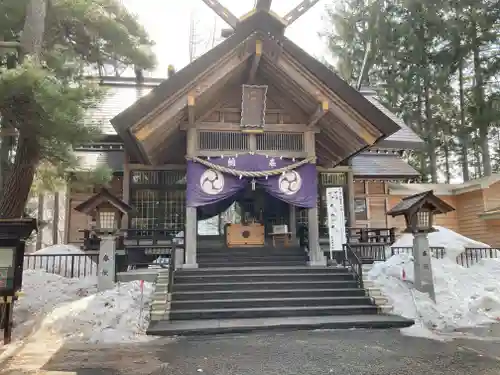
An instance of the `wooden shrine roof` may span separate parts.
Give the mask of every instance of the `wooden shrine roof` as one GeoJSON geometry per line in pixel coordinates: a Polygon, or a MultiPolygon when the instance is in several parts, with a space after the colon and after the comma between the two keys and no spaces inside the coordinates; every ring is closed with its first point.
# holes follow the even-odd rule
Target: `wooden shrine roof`
{"type": "Polygon", "coordinates": [[[258,12],[239,24],[233,35],[161,84],[111,120],[113,125],[125,143],[126,149],[143,163],[160,163],[159,158],[167,148],[177,144],[182,137],[179,133],[180,122],[184,121],[188,94],[199,93],[196,110],[205,113],[217,104],[216,100],[225,89],[241,85],[250,67],[251,57],[255,55],[255,42],[258,38],[264,44],[263,58],[259,66],[260,74],[283,95],[287,96],[305,112],[313,115],[320,101],[326,97],[330,102],[330,110],[319,122],[321,129],[316,141],[317,153],[322,153],[330,166],[336,164],[400,130],[400,126],[392,119],[328,68],[282,35],[284,29],[282,22],[265,12],[258,12]],[[210,84],[203,82],[204,77],[209,77],[210,84]],[[293,72],[301,72],[300,76],[293,76],[293,72]]]}

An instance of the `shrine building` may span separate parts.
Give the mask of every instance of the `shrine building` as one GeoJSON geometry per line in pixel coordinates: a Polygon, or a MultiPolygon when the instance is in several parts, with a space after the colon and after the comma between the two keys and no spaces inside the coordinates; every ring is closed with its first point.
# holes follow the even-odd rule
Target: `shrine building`
{"type": "MultiPolygon", "coordinates": [[[[328,68],[284,36],[285,25],[282,19],[268,12],[255,12],[241,20],[228,38],[181,70],[164,80],[149,79],[139,76],[135,79],[110,77],[101,79],[110,88],[102,105],[91,113],[89,121],[102,124],[104,136],[99,142],[79,147],[76,152],[83,167],[91,169],[103,164],[110,167],[114,175],[110,190],[134,208],[134,212],[124,217],[122,227],[136,230],[144,237],[152,236],[155,230],[169,231],[173,236],[183,232],[185,239],[185,268],[198,267],[197,252],[202,239],[218,240],[230,247],[245,245],[259,246],[270,242],[276,228],[285,226],[295,242],[300,228],[308,229],[310,264],[324,264],[318,241],[322,228],[327,224],[326,187],[343,188],[346,227],[390,228],[392,220],[386,216],[388,201],[388,184],[395,181],[407,181],[418,177],[418,173],[402,159],[404,151],[422,147],[423,141],[393,113],[381,104],[373,90],[356,90],[328,68]],[[200,223],[208,221],[212,227],[210,234],[200,223]]],[[[78,242],[87,219],[72,209],[94,192],[72,189],[68,195],[67,242],[78,242]]],[[[119,225],[111,220],[106,227],[119,225]]],[[[107,219],[105,213],[101,213],[103,224],[107,219]]]]}

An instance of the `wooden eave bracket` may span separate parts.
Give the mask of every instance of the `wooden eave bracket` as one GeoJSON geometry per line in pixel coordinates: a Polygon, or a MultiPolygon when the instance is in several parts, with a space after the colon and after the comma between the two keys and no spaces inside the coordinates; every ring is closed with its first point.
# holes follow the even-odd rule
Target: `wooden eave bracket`
{"type": "Polygon", "coordinates": [[[262,55],[263,49],[263,45],[261,40],[257,39],[256,41],[255,39],[255,54],[253,58],[252,64],[250,68],[248,79],[248,84],[253,84],[255,81],[257,72],[262,55]]]}
{"type": "Polygon", "coordinates": [[[311,117],[307,125],[310,128],[314,127],[321,119],[325,116],[329,109],[329,102],[326,100],[322,100],[318,106],[317,110],[315,112],[311,117]]]}
{"type": "MultiPolygon", "coordinates": [[[[327,90],[318,91],[318,84],[307,75],[309,74],[302,72],[300,67],[296,67],[295,64],[282,55],[280,58],[276,60],[275,65],[279,69],[306,92],[315,97],[322,96],[328,97],[329,101],[329,110],[354,133],[368,145],[372,145],[377,141],[377,137],[369,133],[365,126],[370,122],[362,120],[362,114],[355,115],[348,112],[355,112],[351,107],[351,111],[347,112],[344,108],[349,105],[346,103],[342,103],[342,99],[338,98],[335,93],[329,94],[325,93],[327,90]]],[[[264,49],[264,54],[267,56],[268,51],[264,49]]]]}
{"type": "Polygon", "coordinates": [[[190,127],[194,126],[195,124],[195,104],[196,100],[194,95],[190,94],[187,98],[187,103],[188,119],[188,123],[190,127]]]}

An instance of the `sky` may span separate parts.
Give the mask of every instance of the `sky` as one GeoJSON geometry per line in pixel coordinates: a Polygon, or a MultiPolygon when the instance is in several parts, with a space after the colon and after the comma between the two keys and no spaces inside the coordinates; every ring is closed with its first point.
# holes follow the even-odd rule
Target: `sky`
{"type": "MultiPolygon", "coordinates": [[[[156,44],[154,51],[158,60],[158,68],[147,76],[160,77],[165,77],[168,65],[173,64],[178,71],[189,63],[189,40],[191,19],[195,19],[197,45],[196,54],[200,55],[211,47],[215,26],[216,44],[220,39],[220,30],[229,26],[220,18],[201,0],[121,0],[129,10],[137,15],[140,21],[156,44]]],[[[326,27],[322,17],[325,13],[325,6],[333,2],[329,0],[321,0],[287,29],[286,35],[302,48],[315,57],[327,57],[326,45],[317,34],[326,27]]],[[[220,0],[220,3],[230,10],[235,16],[239,17],[251,10],[254,5],[254,0],[220,0]]],[[[273,0],[272,10],[282,16],[299,4],[302,0],[273,0]]]]}

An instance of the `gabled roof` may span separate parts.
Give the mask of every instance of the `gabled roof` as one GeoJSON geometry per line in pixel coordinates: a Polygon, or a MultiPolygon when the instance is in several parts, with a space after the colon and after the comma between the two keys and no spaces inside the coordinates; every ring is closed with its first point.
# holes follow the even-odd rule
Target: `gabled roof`
{"type": "Polygon", "coordinates": [[[125,202],[114,195],[106,188],[101,188],[101,190],[96,194],[92,196],[85,201],[81,203],[74,208],[77,211],[87,214],[96,209],[100,204],[104,203],[108,203],[113,206],[123,214],[131,212],[133,208],[125,202]]]}
{"type": "Polygon", "coordinates": [[[393,154],[388,154],[365,152],[355,156],[352,159],[352,167],[354,176],[359,178],[363,177],[367,178],[396,179],[400,178],[405,179],[415,178],[420,176],[419,172],[397,155],[393,154]]]}
{"type": "Polygon", "coordinates": [[[393,208],[387,212],[387,215],[396,216],[403,215],[411,211],[415,212],[419,210],[424,205],[430,206],[433,213],[445,213],[456,210],[454,208],[444,201],[435,195],[432,190],[427,191],[410,196],[405,197],[397,204],[393,208]]]}
{"type": "Polygon", "coordinates": [[[375,91],[368,89],[361,89],[360,91],[368,101],[375,106],[394,122],[400,126],[400,130],[378,143],[378,146],[397,149],[420,149],[424,147],[425,143],[401,118],[392,111],[383,105],[379,100],[375,91]]]}
{"type": "MultiPolygon", "coordinates": [[[[271,15],[265,12],[257,12],[239,24],[232,36],[178,72],[172,77],[161,84],[131,106],[113,118],[111,122],[124,141],[128,150],[135,151],[143,160],[147,159],[146,153],[140,144],[131,133],[130,128],[179,91],[185,88],[187,84],[193,81],[205,71],[219,62],[222,57],[227,55],[245,42],[250,37],[259,33],[259,38],[275,47],[277,42],[281,50],[299,64],[310,74],[324,85],[361,116],[365,118],[378,133],[375,142],[383,139],[399,130],[401,127],[360,93],[344,81],[327,67],[308,54],[288,39],[283,36],[284,26],[281,22],[271,15]]],[[[365,144],[354,150],[341,152],[343,159],[369,145],[365,144]]],[[[362,136],[358,133],[357,137],[351,134],[354,143],[363,144],[362,136]]],[[[344,147],[345,141],[338,137],[336,146],[344,147]]],[[[282,82],[293,81],[292,77],[280,78],[282,82]]],[[[329,123],[334,127],[335,119],[328,119],[329,123]]],[[[265,68],[273,70],[266,62],[265,68]]]]}

